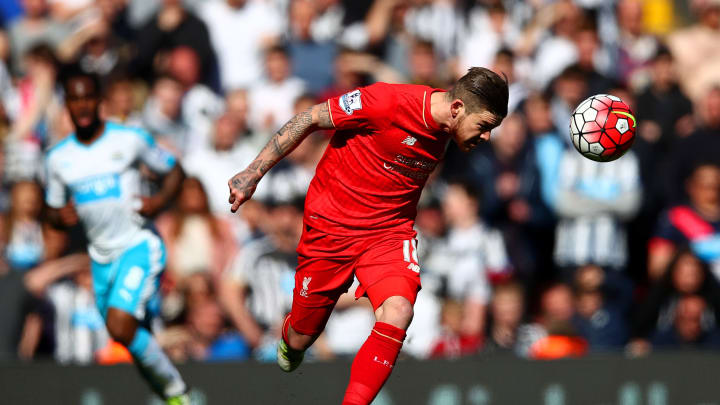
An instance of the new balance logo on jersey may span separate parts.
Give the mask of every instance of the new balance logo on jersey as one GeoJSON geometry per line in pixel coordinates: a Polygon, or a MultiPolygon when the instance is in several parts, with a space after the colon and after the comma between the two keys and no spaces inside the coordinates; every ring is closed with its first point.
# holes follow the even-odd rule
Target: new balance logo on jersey
{"type": "Polygon", "coordinates": [[[312,277],[304,277],[303,280],[302,285],[303,285],[300,295],[304,297],[308,297],[308,287],[312,277]]]}
{"type": "Polygon", "coordinates": [[[415,272],[419,273],[420,271],[420,266],[416,264],[412,263],[409,263],[407,267],[407,269],[409,269],[415,272]]]}
{"type": "Polygon", "coordinates": [[[401,143],[410,146],[414,145],[416,143],[417,139],[411,136],[407,136],[401,143]]]}

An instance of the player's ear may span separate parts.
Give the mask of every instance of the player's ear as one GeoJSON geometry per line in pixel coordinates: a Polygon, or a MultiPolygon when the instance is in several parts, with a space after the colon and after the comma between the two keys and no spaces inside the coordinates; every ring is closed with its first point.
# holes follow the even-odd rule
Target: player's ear
{"type": "Polygon", "coordinates": [[[459,99],[456,99],[452,101],[450,106],[451,110],[451,116],[453,119],[457,118],[460,114],[460,113],[464,111],[465,107],[463,101],[459,99]]]}

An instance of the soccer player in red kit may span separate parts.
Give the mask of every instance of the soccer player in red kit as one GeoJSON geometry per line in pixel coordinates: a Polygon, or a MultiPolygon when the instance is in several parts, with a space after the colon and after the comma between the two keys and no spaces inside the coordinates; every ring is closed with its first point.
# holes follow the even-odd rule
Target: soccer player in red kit
{"type": "Polygon", "coordinates": [[[368,338],[355,357],[343,404],[370,404],[391,373],[413,315],[413,307],[420,284],[416,234],[413,228],[418,200],[428,177],[443,157],[448,142],[453,139],[463,151],[469,151],[479,143],[489,139],[491,129],[498,126],[507,113],[508,91],[507,81],[488,69],[471,68],[448,92],[419,85],[377,83],[328,100],[296,115],[278,131],[249,166],[229,180],[231,209],[234,213],[243,202],[251,197],[259,181],[270,168],[291,151],[309,134],[318,129],[336,130],[317,168],[306,197],[303,233],[297,251],[299,255],[292,308],[285,320],[278,348],[278,363],[283,370],[292,371],[301,363],[304,352],[322,332],[339,296],[348,290],[355,275],[360,283],[355,297],[367,295],[375,311],[377,321],[368,338]]]}

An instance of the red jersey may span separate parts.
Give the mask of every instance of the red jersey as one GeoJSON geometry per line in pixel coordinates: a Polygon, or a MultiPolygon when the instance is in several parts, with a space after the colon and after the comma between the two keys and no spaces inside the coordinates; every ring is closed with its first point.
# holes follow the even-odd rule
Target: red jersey
{"type": "Polygon", "coordinates": [[[431,93],[443,90],[417,85],[376,83],[327,100],[333,126],[337,129],[316,169],[316,173],[309,187],[305,208],[305,222],[313,227],[333,235],[357,235],[391,228],[412,231],[419,198],[427,179],[444,155],[449,138],[432,118],[430,111],[431,93]]]}

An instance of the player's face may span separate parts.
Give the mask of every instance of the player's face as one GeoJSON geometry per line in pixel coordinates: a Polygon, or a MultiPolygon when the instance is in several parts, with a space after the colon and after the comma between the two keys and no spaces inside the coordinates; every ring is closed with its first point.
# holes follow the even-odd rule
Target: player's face
{"type": "Polygon", "coordinates": [[[67,87],[66,104],[75,127],[79,130],[81,130],[93,127],[99,120],[98,108],[100,101],[97,89],[91,79],[82,77],[70,79],[67,87]]]}
{"type": "Polygon", "coordinates": [[[456,117],[457,123],[453,135],[455,141],[462,151],[467,152],[475,148],[479,143],[486,142],[490,139],[490,134],[491,130],[499,125],[502,119],[491,113],[485,110],[467,115],[464,110],[456,117]]]}

